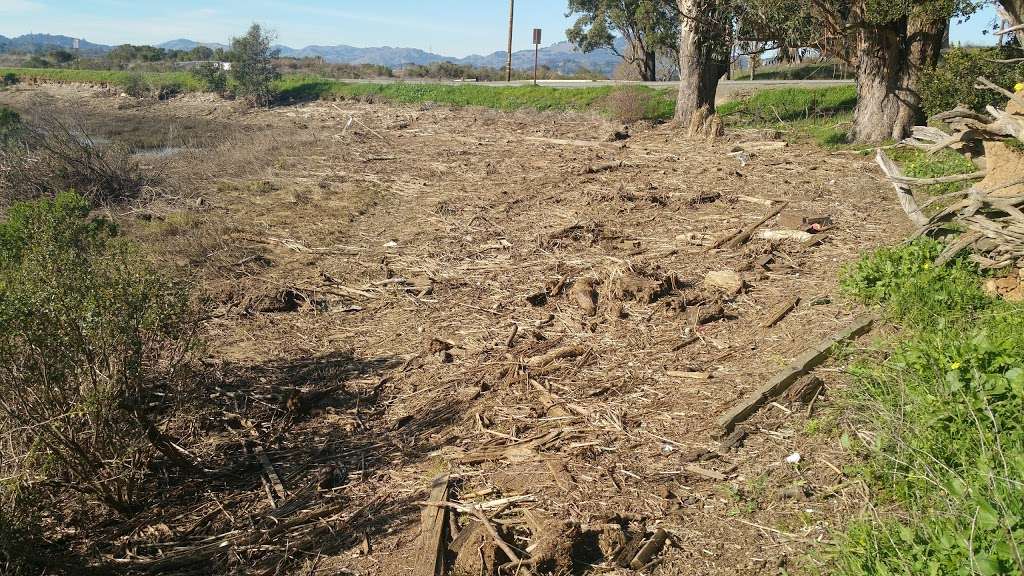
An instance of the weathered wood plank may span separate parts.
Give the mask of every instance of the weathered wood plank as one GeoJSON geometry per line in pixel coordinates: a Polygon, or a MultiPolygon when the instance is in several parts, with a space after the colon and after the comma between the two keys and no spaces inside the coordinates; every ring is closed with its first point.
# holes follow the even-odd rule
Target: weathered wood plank
{"type": "MultiPolygon", "coordinates": [[[[421,531],[415,567],[415,576],[441,576],[445,573],[444,560],[444,552],[448,521],[449,509],[443,506],[424,506],[421,515],[421,531]]],[[[450,477],[446,474],[433,479],[430,495],[429,502],[444,502],[448,500],[450,487],[450,477]]]]}
{"type": "Polygon", "coordinates": [[[801,300],[800,296],[794,296],[776,307],[769,317],[761,324],[761,328],[771,328],[783,319],[793,310],[798,306],[801,300]]]}
{"type": "Polygon", "coordinates": [[[730,433],[737,424],[747,419],[772,398],[778,397],[803,375],[822,363],[831,355],[837,344],[857,337],[869,331],[876,319],[875,314],[867,314],[859,317],[848,327],[826,338],[818,344],[810,348],[796,359],[787,367],[775,375],[759,388],[744,398],[719,417],[718,425],[724,435],[730,433]]]}

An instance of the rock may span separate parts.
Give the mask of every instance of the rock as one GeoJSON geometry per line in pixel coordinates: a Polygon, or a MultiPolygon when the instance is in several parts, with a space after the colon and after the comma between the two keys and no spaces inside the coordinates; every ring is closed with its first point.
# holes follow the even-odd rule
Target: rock
{"type": "Polygon", "coordinates": [[[998,297],[1010,302],[1020,302],[1024,301],[1024,280],[1021,275],[1024,271],[1018,271],[1018,274],[1000,278],[995,278],[987,280],[984,284],[984,288],[987,294],[993,297],[998,297]]]}
{"type": "Polygon", "coordinates": [[[724,292],[731,295],[739,294],[745,288],[745,283],[741,276],[737,272],[730,270],[716,271],[708,273],[705,279],[706,285],[711,286],[724,292]]]}

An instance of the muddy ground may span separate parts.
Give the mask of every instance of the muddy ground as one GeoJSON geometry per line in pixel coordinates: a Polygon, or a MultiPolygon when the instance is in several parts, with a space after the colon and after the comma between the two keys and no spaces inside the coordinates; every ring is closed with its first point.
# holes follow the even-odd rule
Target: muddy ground
{"type": "MultiPolygon", "coordinates": [[[[811,400],[778,400],[747,421],[749,434],[733,447],[719,441],[718,416],[811,345],[845,326],[862,311],[836,294],[839,270],[867,250],[905,237],[906,228],[870,158],[826,152],[809,144],[729,156],[735,146],[766,139],[758,132],[734,132],[714,143],[687,140],[671,125],[634,127],[629,138],[612,142],[613,123],[588,115],[323,102],[252,112],[212,97],[188,96],[165,102],[141,102],[95,89],[52,85],[0,92],[0,102],[24,111],[55,109],[74,114],[97,135],[131,141],[139,149],[162,145],[143,135],[168,134],[193,148],[151,164],[165,175],[165,185],[131,206],[108,209],[159,260],[187,274],[207,307],[199,396],[189,420],[172,429],[211,472],[201,479],[169,474],[154,490],[154,506],[132,522],[105,523],[90,534],[67,534],[89,557],[167,573],[412,574],[419,554],[421,513],[434,477],[451,474],[450,501],[482,504],[509,544],[547,561],[535,573],[626,574],[632,569],[610,567],[617,543],[664,528],[669,543],[644,570],[656,575],[797,573],[820,561],[804,553],[829,540],[864,500],[860,486],[842,473],[848,462],[822,414],[843,382],[843,356],[816,371],[827,387],[811,400]],[[755,239],[735,249],[715,249],[707,244],[760,219],[783,201],[798,214],[830,216],[835,225],[818,245],[755,239]],[[737,270],[747,284],[738,295],[705,285],[708,272],[737,270]],[[778,305],[795,295],[801,303],[772,328],[762,326],[778,305]],[[551,552],[545,538],[571,549],[551,552]]],[[[487,574],[494,541],[475,531],[458,559],[458,571],[487,574]]]]}

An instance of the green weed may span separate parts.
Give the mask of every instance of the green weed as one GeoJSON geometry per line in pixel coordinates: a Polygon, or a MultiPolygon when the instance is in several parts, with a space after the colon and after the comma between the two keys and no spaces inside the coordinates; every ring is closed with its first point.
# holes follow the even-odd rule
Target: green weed
{"type": "MultiPolygon", "coordinates": [[[[924,151],[907,147],[900,147],[892,150],[890,157],[900,165],[907,176],[915,178],[931,178],[961,174],[968,174],[977,171],[977,167],[970,160],[960,153],[947,149],[931,155],[924,151]]],[[[926,193],[938,195],[959,191],[971,186],[969,182],[952,183],[932,185],[922,188],[926,193]]]]}
{"type": "MultiPolygon", "coordinates": [[[[432,103],[455,106],[476,106],[507,111],[530,109],[545,111],[595,111],[611,116],[607,101],[613,87],[594,87],[566,89],[527,85],[523,86],[493,87],[481,84],[453,85],[399,82],[382,84],[350,83],[312,76],[290,75],[277,80],[272,87],[281,103],[317,100],[346,100],[383,101],[409,104],[432,103]]],[[[140,80],[152,88],[152,92],[161,97],[187,92],[200,92],[207,89],[207,81],[190,73],[145,73],[139,78],[128,72],[91,70],[41,69],[0,69],[0,74],[11,73],[27,78],[59,82],[77,82],[116,86],[124,89],[139,85],[140,80]]],[[[648,101],[645,105],[645,118],[655,120],[666,120],[673,116],[675,108],[675,90],[656,90],[645,87],[637,87],[648,101]]],[[[231,91],[236,87],[229,81],[225,89],[231,91]]]]}
{"type": "Polygon", "coordinates": [[[851,370],[856,382],[845,394],[853,427],[869,433],[873,440],[855,446],[846,435],[844,445],[861,451],[867,459],[858,472],[870,486],[878,512],[851,524],[832,553],[836,574],[855,576],[882,574],[1020,574],[1024,547],[1024,378],[1024,312],[1023,306],[986,298],[975,270],[963,261],[938,269],[929,264],[942,248],[936,241],[920,240],[901,247],[880,250],[850,268],[842,282],[846,292],[866,302],[882,304],[893,318],[903,323],[904,331],[880,360],[864,359],[851,370]]]}
{"type": "Polygon", "coordinates": [[[774,128],[784,132],[792,139],[810,139],[827,148],[838,148],[847,144],[847,133],[857,99],[855,86],[839,86],[835,87],[808,89],[804,88],[789,88],[763,91],[742,99],[725,103],[718,107],[718,112],[730,126],[742,128],[774,128]]]}
{"type": "Polygon", "coordinates": [[[856,89],[853,85],[823,88],[788,88],[762,91],[746,98],[726,103],[718,107],[719,114],[725,117],[735,117],[740,120],[753,123],[770,123],[812,119],[816,117],[832,117],[845,112],[852,112],[857,100],[856,89]]]}
{"type": "MultiPolygon", "coordinates": [[[[576,111],[595,110],[607,112],[605,104],[613,89],[609,87],[562,89],[540,86],[494,87],[476,84],[454,85],[407,83],[371,84],[365,83],[349,83],[310,77],[292,76],[281,79],[276,86],[282,101],[296,101],[322,99],[340,99],[405,103],[409,104],[430,102],[455,106],[476,106],[508,111],[523,109],[532,109],[544,111],[576,111]]],[[[651,119],[670,119],[675,109],[674,93],[653,89],[638,86],[637,92],[650,99],[645,105],[646,116],[651,119]]]]}
{"type": "MultiPolygon", "coordinates": [[[[32,79],[55,82],[95,84],[120,87],[124,89],[133,81],[134,72],[97,70],[57,69],[25,68],[15,68],[13,69],[0,69],[0,77],[11,73],[23,81],[32,79]]],[[[197,92],[202,90],[203,86],[200,81],[187,72],[167,72],[165,73],[142,73],[143,80],[155,90],[165,89],[169,90],[173,89],[179,92],[197,92]]]]}

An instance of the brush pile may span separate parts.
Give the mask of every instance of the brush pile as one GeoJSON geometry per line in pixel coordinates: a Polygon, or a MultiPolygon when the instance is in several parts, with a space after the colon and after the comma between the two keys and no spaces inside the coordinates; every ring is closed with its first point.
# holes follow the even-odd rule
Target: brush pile
{"type": "Polygon", "coordinates": [[[997,86],[983,77],[979,77],[977,88],[999,91],[1010,99],[1005,109],[988,106],[986,115],[960,107],[933,117],[929,124],[944,124],[949,131],[930,126],[916,126],[913,135],[902,143],[933,154],[946,148],[957,150],[972,159],[984,157],[986,169],[969,174],[927,179],[907,178],[881,148],[877,154],[877,162],[896,189],[899,202],[906,213],[919,228],[918,234],[951,238],[947,248],[937,261],[937,265],[944,264],[965,250],[971,250],[970,258],[985,269],[1024,268],[1024,170],[1024,148],[1020,139],[1024,130],[1024,97],[997,86]],[[912,192],[913,187],[964,181],[979,180],[975,185],[962,191],[933,198],[922,205],[918,204],[912,192]]]}

